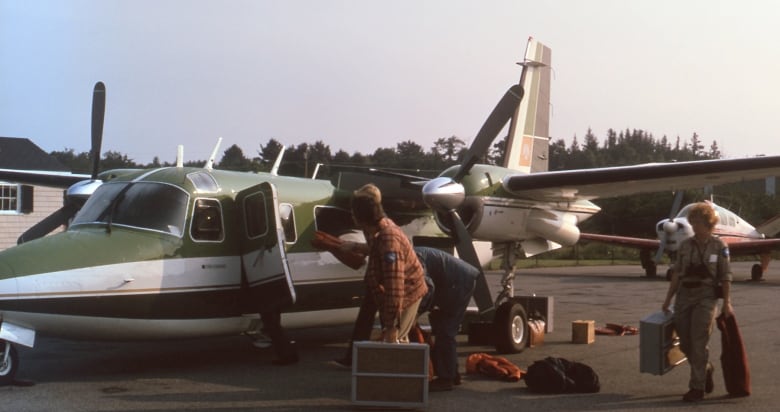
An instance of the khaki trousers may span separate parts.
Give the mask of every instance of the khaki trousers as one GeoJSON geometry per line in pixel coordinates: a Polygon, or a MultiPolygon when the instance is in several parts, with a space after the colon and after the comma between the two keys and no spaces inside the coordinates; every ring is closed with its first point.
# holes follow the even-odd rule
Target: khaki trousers
{"type": "Polygon", "coordinates": [[[689,389],[705,390],[706,371],[709,360],[709,340],[712,333],[717,306],[717,299],[715,299],[712,286],[703,286],[695,288],[686,288],[681,286],[676,296],[674,308],[674,322],[680,341],[680,347],[687,357],[690,367],[689,389]]]}

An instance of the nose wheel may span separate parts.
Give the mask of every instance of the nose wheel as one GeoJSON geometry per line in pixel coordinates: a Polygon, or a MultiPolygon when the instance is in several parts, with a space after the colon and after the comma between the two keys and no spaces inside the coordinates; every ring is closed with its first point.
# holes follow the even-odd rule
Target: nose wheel
{"type": "Polygon", "coordinates": [[[499,353],[518,353],[523,351],[527,345],[529,333],[527,315],[525,310],[521,304],[510,300],[501,304],[497,310],[494,318],[493,325],[495,329],[495,344],[496,348],[499,353]]]}
{"type": "Polygon", "coordinates": [[[8,385],[13,383],[19,364],[17,351],[11,343],[6,341],[0,341],[0,346],[3,350],[0,359],[0,385],[8,385]]]}

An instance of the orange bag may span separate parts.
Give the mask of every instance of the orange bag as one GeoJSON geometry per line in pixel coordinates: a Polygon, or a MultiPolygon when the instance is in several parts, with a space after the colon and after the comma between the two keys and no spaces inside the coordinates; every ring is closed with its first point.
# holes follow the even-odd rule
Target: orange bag
{"type": "Polygon", "coordinates": [[[346,252],[339,249],[339,248],[344,242],[339,238],[322,231],[315,231],[311,244],[315,248],[327,251],[333,254],[341,262],[351,268],[357,270],[365,264],[365,255],[354,252],[346,252]]]}
{"type": "Polygon", "coordinates": [[[467,373],[474,374],[481,374],[489,377],[501,379],[507,381],[519,381],[525,373],[525,372],[505,358],[484,353],[473,353],[467,358],[466,369],[467,373]]]}

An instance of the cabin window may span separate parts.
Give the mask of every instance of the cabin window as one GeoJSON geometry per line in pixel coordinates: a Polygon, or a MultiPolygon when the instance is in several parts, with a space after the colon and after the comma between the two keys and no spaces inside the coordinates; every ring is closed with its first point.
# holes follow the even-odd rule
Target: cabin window
{"type": "Polygon", "coordinates": [[[287,203],[283,203],[279,205],[279,214],[282,227],[284,232],[285,240],[288,243],[292,243],[296,242],[297,238],[297,233],[295,224],[294,213],[294,209],[292,205],[287,203]]]}
{"type": "Polygon", "coordinates": [[[351,232],[357,229],[353,220],[351,212],[340,208],[328,206],[318,206],[314,208],[315,218],[315,224],[316,230],[322,231],[333,235],[338,236],[348,232],[351,232]]]}
{"type": "Polygon", "coordinates": [[[208,173],[204,171],[197,171],[187,175],[187,178],[193,185],[199,193],[214,193],[219,191],[219,186],[213,176],[208,173]]]}
{"type": "Polygon", "coordinates": [[[268,216],[266,209],[265,196],[261,193],[257,192],[248,196],[244,199],[244,208],[247,236],[248,238],[253,239],[264,235],[268,233],[268,216]]]}
{"type": "Polygon", "coordinates": [[[194,240],[203,241],[222,241],[224,237],[223,222],[220,203],[215,199],[196,199],[191,227],[191,236],[194,240]]]}

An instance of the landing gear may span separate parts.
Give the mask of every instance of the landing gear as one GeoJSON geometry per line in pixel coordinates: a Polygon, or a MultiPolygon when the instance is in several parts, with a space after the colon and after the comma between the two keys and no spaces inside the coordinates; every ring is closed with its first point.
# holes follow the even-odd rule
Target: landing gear
{"type": "Polygon", "coordinates": [[[646,277],[652,278],[657,276],[657,266],[651,255],[649,250],[644,249],[640,251],[640,259],[642,266],[645,270],[646,277]]]}
{"type": "Polygon", "coordinates": [[[528,342],[528,321],[526,312],[522,305],[516,302],[510,300],[501,304],[497,310],[493,323],[495,334],[495,344],[496,348],[499,353],[518,353],[524,350],[528,342]]]}
{"type": "Polygon", "coordinates": [[[763,275],[763,270],[761,265],[759,264],[754,264],[751,268],[751,279],[754,281],[759,281],[762,279],[763,275]]]}
{"type": "Polygon", "coordinates": [[[8,385],[13,383],[19,364],[17,351],[11,343],[6,341],[0,341],[0,348],[2,348],[2,352],[0,354],[0,386],[8,385]]]}
{"type": "Polygon", "coordinates": [[[673,270],[670,267],[666,272],[666,279],[667,281],[671,281],[672,277],[673,270]]]}

